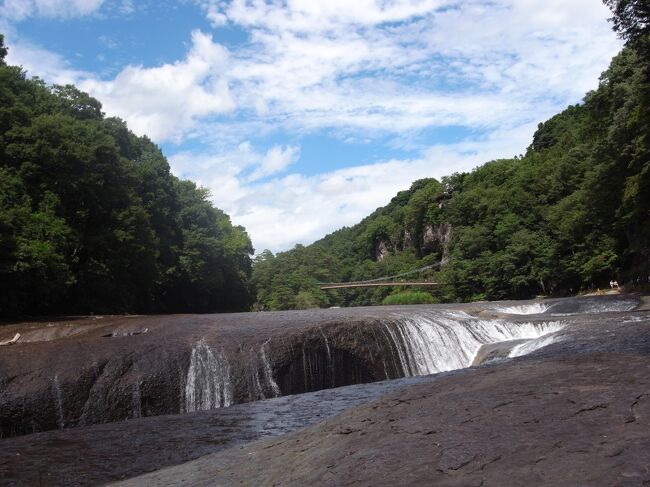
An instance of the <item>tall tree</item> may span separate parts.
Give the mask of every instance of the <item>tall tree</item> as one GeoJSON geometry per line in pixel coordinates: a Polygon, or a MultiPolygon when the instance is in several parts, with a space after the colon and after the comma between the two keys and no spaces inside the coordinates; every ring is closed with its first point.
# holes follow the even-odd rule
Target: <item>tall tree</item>
{"type": "Polygon", "coordinates": [[[614,15],[612,19],[614,30],[625,40],[634,42],[647,35],[650,31],[650,2],[647,0],[604,0],[604,2],[612,11],[614,15]]]}
{"type": "Polygon", "coordinates": [[[248,282],[251,271],[252,246],[247,234],[241,227],[234,227],[227,216],[211,204],[206,191],[172,176],[168,163],[158,148],[145,137],[136,137],[120,119],[103,117],[101,102],[71,85],[49,87],[38,79],[27,79],[21,68],[4,64],[6,49],[0,36],[0,315],[45,313],[217,311],[248,310],[252,300],[248,282]]]}

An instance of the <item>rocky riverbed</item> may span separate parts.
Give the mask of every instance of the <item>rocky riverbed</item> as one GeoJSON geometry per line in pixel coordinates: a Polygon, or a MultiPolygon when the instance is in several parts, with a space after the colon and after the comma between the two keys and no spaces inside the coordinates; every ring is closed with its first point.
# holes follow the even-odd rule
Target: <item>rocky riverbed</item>
{"type": "Polygon", "coordinates": [[[0,441],[0,482],[12,485],[93,485],[155,471],[126,482],[130,485],[341,485],[353,484],[528,485],[532,484],[639,485],[650,481],[649,385],[650,359],[650,314],[643,300],[629,295],[533,302],[374,308],[286,313],[257,313],[213,316],[109,317],[7,325],[0,329],[0,340],[21,333],[18,343],[0,348],[0,418],[5,438],[0,441]],[[374,384],[339,386],[380,380],[374,384]]]}

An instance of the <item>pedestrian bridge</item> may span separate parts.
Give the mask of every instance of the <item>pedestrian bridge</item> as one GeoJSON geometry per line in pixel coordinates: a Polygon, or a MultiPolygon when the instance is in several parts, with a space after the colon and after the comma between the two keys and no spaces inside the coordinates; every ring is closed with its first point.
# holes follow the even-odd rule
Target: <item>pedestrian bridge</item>
{"type": "Polygon", "coordinates": [[[400,281],[396,282],[358,282],[336,283],[330,283],[322,284],[318,287],[323,290],[346,288],[373,287],[388,286],[431,286],[440,285],[441,283],[425,281],[420,282],[414,281],[400,281]]]}
{"type": "Polygon", "coordinates": [[[440,263],[435,263],[414,270],[391,276],[361,281],[348,282],[330,283],[318,283],[321,290],[350,288],[373,287],[400,286],[431,286],[440,285],[441,283],[424,280],[414,281],[396,280],[403,277],[417,273],[421,273],[426,270],[432,269],[440,266],[440,263]]]}

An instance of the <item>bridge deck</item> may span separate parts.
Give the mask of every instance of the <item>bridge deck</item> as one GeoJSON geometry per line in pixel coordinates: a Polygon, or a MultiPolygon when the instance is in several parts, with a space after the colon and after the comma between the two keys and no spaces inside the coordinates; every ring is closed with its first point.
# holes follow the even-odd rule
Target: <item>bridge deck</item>
{"type": "Polygon", "coordinates": [[[360,282],[354,283],[334,283],[322,285],[320,287],[321,290],[344,288],[370,287],[389,286],[429,286],[438,285],[441,283],[431,282],[386,282],[364,283],[360,282]]]}

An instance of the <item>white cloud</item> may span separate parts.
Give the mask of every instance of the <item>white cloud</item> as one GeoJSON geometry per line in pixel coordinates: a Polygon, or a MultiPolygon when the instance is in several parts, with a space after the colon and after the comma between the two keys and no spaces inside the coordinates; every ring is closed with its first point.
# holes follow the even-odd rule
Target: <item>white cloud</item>
{"type": "Polygon", "coordinates": [[[15,43],[10,41],[6,43],[9,47],[7,58],[8,63],[22,66],[29,76],[39,76],[50,83],[59,84],[74,84],[79,80],[91,75],[80,70],[73,69],[67,61],[59,55],[27,43],[15,43]]]}
{"type": "MultiPolygon", "coordinates": [[[[71,80],[101,100],[107,113],[123,117],[134,131],[147,134],[157,142],[193,140],[204,145],[196,154],[185,152],[170,157],[175,173],[198,181],[212,190],[215,203],[230,213],[234,221],[247,227],[257,248],[285,249],[297,242],[307,243],[342,225],[353,224],[419,177],[438,176],[472,167],[493,158],[508,157],[525,150],[536,124],[580,98],[596,85],[598,76],[621,45],[607,23],[609,12],[599,0],[327,0],[196,0],[215,30],[228,25],[244,30],[250,41],[226,49],[205,32],[193,31],[191,47],[184,59],[158,66],[127,66],[111,80],[77,71],[55,56],[21,44],[12,45],[10,62],[20,62],[32,72],[53,81],[71,80]],[[385,161],[307,176],[300,174],[299,147],[278,145],[260,150],[262,136],[274,135],[274,141],[289,133],[295,141],[305,134],[327,135],[345,140],[391,141],[392,146],[422,146],[421,155],[408,160],[385,161]],[[425,130],[459,125],[480,136],[452,144],[433,144],[422,135],[425,130]]],[[[46,4],[62,4],[62,0],[5,0],[4,6],[11,3],[17,16],[49,12],[46,4]]],[[[66,3],[69,12],[100,6],[102,1],[66,3]]]]}
{"type": "MultiPolygon", "coordinates": [[[[609,14],[605,6],[593,0],[506,0],[453,2],[449,0],[373,0],[316,2],[299,0],[236,0],[231,1],[197,0],[215,27],[229,22],[246,29],[252,42],[229,51],[204,32],[193,31],[191,48],[185,59],[155,67],[127,66],[113,79],[79,78],[76,83],[102,100],[108,113],[123,116],[137,133],[148,133],[155,141],[180,140],[210,131],[208,118],[229,113],[226,130],[243,139],[255,136],[264,124],[267,130],[283,130],[300,133],[334,129],[341,137],[409,133],[434,126],[461,125],[476,128],[495,128],[507,124],[514,127],[580,99],[594,85],[600,72],[620,45],[605,20],[609,14]]],[[[43,9],[63,0],[4,0],[43,9]]],[[[89,9],[100,0],[85,2],[78,0],[67,4],[89,9]]]]}
{"type": "Polygon", "coordinates": [[[254,185],[247,184],[247,170],[261,166],[270,153],[282,153],[290,150],[275,147],[263,154],[254,151],[248,142],[226,154],[199,154],[184,153],[172,156],[170,160],[175,174],[193,179],[211,190],[213,202],[230,215],[234,223],[247,228],[257,252],[268,248],[274,251],[285,250],[298,243],[309,243],[342,226],[355,224],[378,207],[387,204],[397,191],[407,189],[414,180],[426,177],[441,177],[457,171],[467,171],[486,161],[521,152],[530,142],[536,124],[527,124],[514,129],[494,131],[489,137],[429,147],[420,159],[390,160],[306,176],[294,173],[254,185]]]}
{"type": "Polygon", "coordinates": [[[317,2],[309,0],[234,0],[229,4],[223,7],[230,21],[251,27],[263,27],[271,30],[282,31],[311,32],[325,31],[339,28],[343,25],[375,25],[383,23],[403,21],[415,16],[425,15],[436,9],[455,4],[449,0],[391,0],[387,1],[367,0],[358,0],[351,2],[344,0],[329,0],[325,2],[317,2]]]}
{"type": "Polygon", "coordinates": [[[119,73],[115,79],[106,81],[95,78],[82,79],[78,81],[79,86],[101,100],[107,113],[119,116],[127,120],[131,129],[140,134],[147,134],[155,140],[180,140],[190,132],[200,118],[230,112],[235,106],[228,85],[222,74],[228,62],[228,53],[224,47],[212,42],[211,36],[195,30],[192,34],[192,47],[184,60],[151,68],[140,66],[128,66],[119,73]]]}
{"type": "Polygon", "coordinates": [[[284,171],[299,158],[300,148],[293,146],[283,146],[275,145],[263,153],[255,150],[249,140],[228,151],[215,154],[203,153],[181,152],[173,155],[169,159],[173,171],[178,177],[191,179],[201,185],[210,189],[214,200],[223,208],[239,214],[247,210],[241,206],[246,204],[248,198],[255,194],[255,189],[246,184],[269,176],[278,174],[284,171]]]}
{"type": "Polygon", "coordinates": [[[326,128],[390,132],[412,131],[425,127],[454,124],[487,127],[524,123],[537,112],[541,103],[558,107],[578,100],[587,89],[594,86],[597,76],[620,45],[606,23],[608,12],[604,5],[588,0],[542,2],[537,0],[490,2],[489,6],[479,1],[454,2],[456,8],[434,10],[452,2],[434,1],[349,2],[257,1],[235,0],[222,9],[229,21],[250,28],[252,49],[232,54],[235,61],[229,73],[239,104],[243,107],[264,107],[264,113],[291,130],[311,131],[326,128]]]}
{"type": "Polygon", "coordinates": [[[275,146],[268,150],[258,167],[249,177],[249,181],[255,181],[264,177],[272,175],[283,171],[290,165],[294,163],[298,160],[300,152],[298,147],[289,146],[285,147],[279,146],[275,146]]]}
{"type": "Polygon", "coordinates": [[[136,7],[134,4],[133,0],[123,0],[119,7],[119,12],[125,15],[129,15],[135,12],[136,11],[136,7]]]}
{"type": "Polygon", "coordinates": [[[105,0],[4,0],[1,6],[1,16],[12,21],[20,21],[32,16],[64,18],[80,17],[94,13],[102,6],[105,0]]]}

